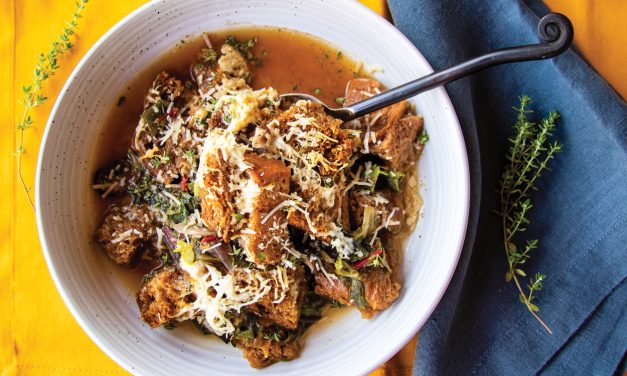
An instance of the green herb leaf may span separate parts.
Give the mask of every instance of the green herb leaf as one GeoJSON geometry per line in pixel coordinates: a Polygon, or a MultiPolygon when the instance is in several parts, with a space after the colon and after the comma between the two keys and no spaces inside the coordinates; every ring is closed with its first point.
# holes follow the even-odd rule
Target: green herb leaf
{"type": "Polygon", "coordinates": [[[404,174],[398,171],[391,170],[386,173],[381,174],[384,176],[387,183],[389,187],[393,189],[396,193],[401,191],[400,186],[400,180],[404,175],[404,174]]]}
{"type": "Polygon", "coordinates": [[[419,140],[418,138],[419,143],[423,145],[427,143],[429,140],[429,136],[425,129],[419,136],[419,140]]]}
{"type": "Polygon", "coordinates": [[[187,264],[192,264],[195,260],[195,253],[192,244],[186,242],[178,239],[176,248],[174,250],[175,253],[180,253],[181,257],[182,260],[187,264]]]}
{"type": "Polygon", "coordinates": [[[364,309],[368,307],[367,300],[366,302],[363,283],[357,278],[352,278],[350,286],[350,300],[356,307],[364,309]]]}
{"type": "Polygon", "coordinates": [[[362,221],[360,228],[354,231],[352,235],[355,241],[358,241],[364,238],[370,234],[375,231],[376,225],[376,211],[373,206],[367,205],[366,207],[365,205],[362,221]]]}
{"type": "Polygon", "coordinates": [[[252,51],[257,42],[257,38],[252,38],[245,41],[241,41],[233,36],[228,36],[225,43],[230,45],[236,48],[242,55],[242,56],[248,60],[256,66],[261,66],[261,61],[259,58],[255,57],[252,51]]]}
{"type": "Polygon", "coordinates": [[[231,255],[236,256],[240,255],[241,254],[243,249],[239,247],[235,244],[233,242],[232,247],[232,251],[231,255]]]}
{"type": "Polygon", "coordinates": [[[358,279],[359,277],[359,273],[351,267],[351,266],[344,262],[340,256],[338,256],[334,264],[335,268],[335,274],[353,279],[358,279]]]}
{"type": "Polygon", "coordinates": [[[216,62],[217,60],[217,53],[214,49],[210,48],[203,48],[198,55],[198,59],[202,62],[208,64],[212,64],[216,62]]]}

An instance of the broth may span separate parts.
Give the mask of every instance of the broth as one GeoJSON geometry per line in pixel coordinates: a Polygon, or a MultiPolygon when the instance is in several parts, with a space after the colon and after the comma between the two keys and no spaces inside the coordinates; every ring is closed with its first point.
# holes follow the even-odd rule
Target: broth
{"type": "MultiPolygon", "coordinates": [[[[359,69],[359,65],[344,54],[336,47],[311,35],[286,29],[267,27],[249,27],[223,30],[206,34],[215,49],[219,48],[229,35],[241,40],[258,38],[252,53],[262,61],[258,68],[250,64],[252,79],[251,86],[255,89],[271,86],[283,93],[296,91],[315,95],[326,103],[333,105],[335,98],[344,96],[346,83],[361,71],[354,73],[354,69],[359,69]]],[[[114,104],[105,122],[96,154],[97,159],[95,165],[99,167],[124,157],[131,142],[131,138],[143,109],[143,102],[145,94],[157,74],[164,70],[184,80],[189,78],[189,69],[195,60],[199,51],[207,45],[201,35],[180,43],[161,57],[137,76],[119,96],[121,100],[114,104]]]]}

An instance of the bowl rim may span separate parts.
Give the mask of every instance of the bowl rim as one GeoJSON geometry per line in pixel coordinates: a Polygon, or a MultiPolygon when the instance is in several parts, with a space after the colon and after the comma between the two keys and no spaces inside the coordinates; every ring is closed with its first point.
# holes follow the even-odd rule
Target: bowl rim
{"type": "MultiPolygon", "coordinates": [[[[35,195],[36,221],[40,243],[45,261],[56,288],[66,306],[81,328],[98,347],[121,367],[130,373],[137,373],[136,369],[126,362],[97,332],[93,331],[86,317],[79,313],[76,302],[69,297],[62,282],[49,250],[41,210],[41,177],[44,151],[47,145],[48,137],[59,108],[64,97],[79,73],[100,48],[102,44],[121,28],[163,0],[151,0],[131,12],[104,33],[89,49],[72,71],[68,77],[59,93],[46,123],[38,153],[35,182],[35,195]]],[[[462,252],[468,225],[470,205],[470,172],[467,151],[460,124],[457,114],[448,94],[443,86],[431,90],[438,92],[443,105],[447,106],[452,116],[450,120],[454,122],[455,135],[455,141],[460,148],[461,160],[464,166],[462,180],[464,184],[459,187],[463,198],[463,231],[459,231],[456,241],[456,251],[452,258],[445,279],[445,283],[427,309],[428,314],[416,322],[397,343],[385,356],[381,357],[379,363],[372,366],[367,372],[372,371],[390,359],[404,347],[407,343],[426,323],[441,300],[449,285],[457,267],[462,252]]],[[[415,45],[390,22],[358,1],[342,1],[346,6],[361,10],[380,22],[381,26],[398,35],[408,47],[416,52],[416,56],[429,71],[433,73],[433,68],[415,45]]]]}

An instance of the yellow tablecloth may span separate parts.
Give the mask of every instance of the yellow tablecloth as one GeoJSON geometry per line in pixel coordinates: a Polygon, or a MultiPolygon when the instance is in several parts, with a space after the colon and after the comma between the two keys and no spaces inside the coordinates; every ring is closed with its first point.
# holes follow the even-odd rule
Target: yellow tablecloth
{"type": "MultiPolygon", "coordinates": [[[[60,374],[125,374],[123,370],[111,360],[84,334],[62,302],[48,273],[38,240],[34,214],[17,179],[15,151],[17,146],[15,125],[21,117],[23,107],[20,102],[22,86],[30,83],[34,66],[39,53],[48,49],[52,40],[57,37],[74,9],[74,0],[51,1],[39,0],[0,0],[0,85],[3,94],[0,103],[0,118],[4,137],[0,138],[0,169],[5,177],[0,188],[1,205],[0,236],[0,365],[2,375],[25,374],[55,375],[60,374]]],[[[606,0],[602,2],[583,0],[549,0],[550,7],[570,16],[574,23],[576,32],[575,42],[592,63],[623,95],[627,97],[627,77],[622,66],[627,59],[627,33],[623,30],[627,20],[627,3],[623,0],[606,0]]],[[[91,0],[79,27],[79,37],[72,52],[59,60],[61,68],[49,82],[45,91],[50,100],[32,113],[36,127],[27,131],[25,141],[26,153],[23,158],[25,179],[31,187],[34,183],[37,151],[45,122],[56,97],[72,69],[95,41],[121,18],[142,4],[146,0],[91,0]]],[[[417,336],[395,357],[378,370],[374,374],[410,374],[417,336]]],[[[384,0],[362,0],[378,13],[385,13],[384,0]]]]}

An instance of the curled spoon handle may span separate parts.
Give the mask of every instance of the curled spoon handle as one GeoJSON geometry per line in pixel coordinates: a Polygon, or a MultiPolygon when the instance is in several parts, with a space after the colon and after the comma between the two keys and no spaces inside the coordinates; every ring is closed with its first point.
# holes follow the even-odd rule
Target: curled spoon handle
{"type": "Polygon", "coordinates": [[[508,63],[544,59],[554,57],[566,51],[572,42],[574,32],[570,20],[562,14],[550,13],[543,17],[538,23],[538,33],[543,42],[541,43],[507,48],[495,51],[472,59],[440,71],[433,73],[344,108],[343,114],[344,120],[351,120],[411,97],[423,92],[493,66],[508,63]]]}

